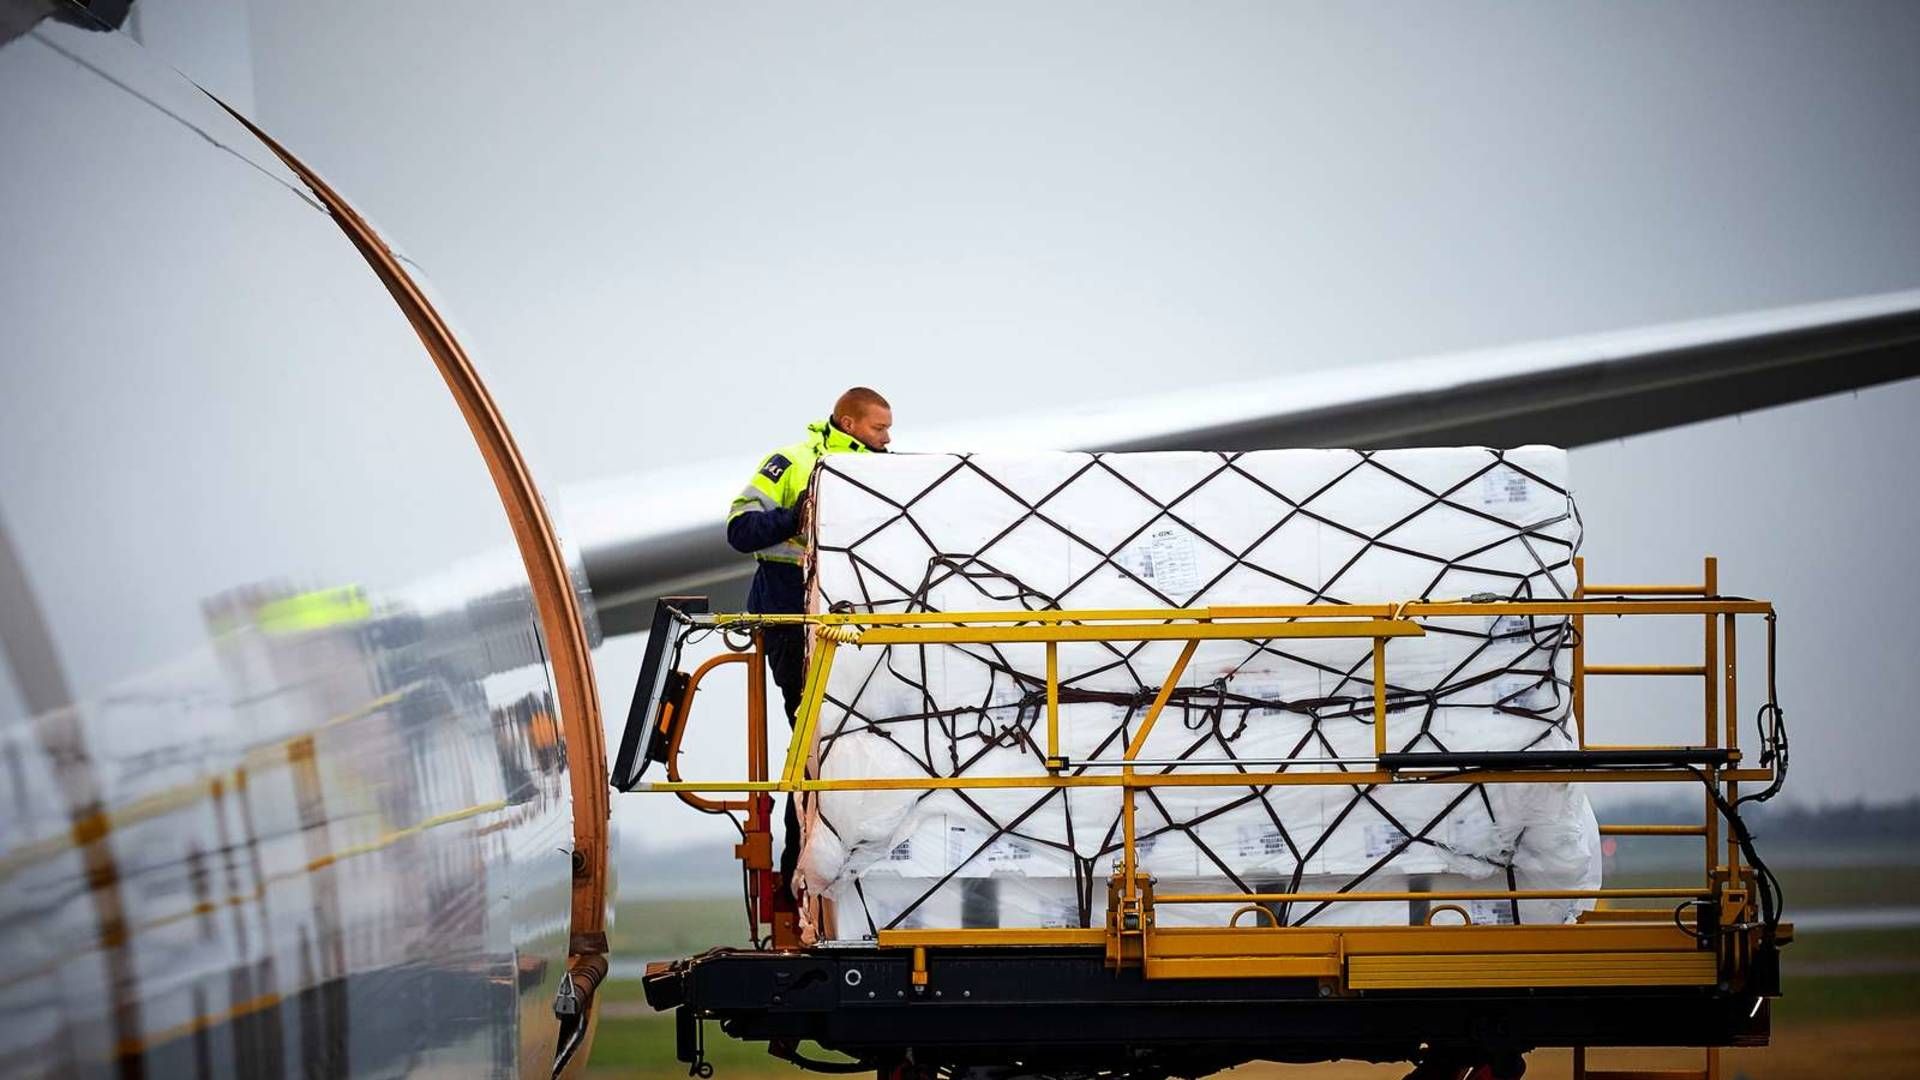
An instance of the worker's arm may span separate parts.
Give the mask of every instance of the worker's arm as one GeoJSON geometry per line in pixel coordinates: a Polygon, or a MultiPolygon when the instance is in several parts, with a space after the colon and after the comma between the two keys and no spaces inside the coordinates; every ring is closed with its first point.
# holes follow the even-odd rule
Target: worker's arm
{"type": "Polygon", "coordinates": [[[727,538],[730,546],[741,553],[752,553],[781,543],[795,536],[800,528],[802,518],[794,494],[783,481],[791,464],[783,455],[776,453],[767,458],[732,503],[727,524],[727,538]]]}
{"type": "Polygon", "coordinates": [[[796,535],[800,526],[797,511],[788,507],[756,510],[752,509],[737,512],[727,521],[727,538],[730,546],[741,553],[752,553],[780,543],[796,535]]]}

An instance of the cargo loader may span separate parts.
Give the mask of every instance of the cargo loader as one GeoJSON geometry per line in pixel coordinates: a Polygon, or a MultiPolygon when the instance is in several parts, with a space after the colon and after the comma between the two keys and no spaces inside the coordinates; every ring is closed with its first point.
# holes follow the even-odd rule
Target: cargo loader
{"type": "Polygon", "coordinates": [[[1768,602],[1722,595],[1711,557],[1700,582],[1682,585],[1589,584],[1579,559],[1571,598],[1544,600],[1479,597],[1387,603],[802,615],[710,614],[699,597],[661,601],[612,782],[622,791],[672,795],[698,810],[735,817],[756,948],[722,948],[648,968],[645,993],[654,1008],[676,1010],[679,1058],[700,1076],[710,1021],[727,1037],[767,1042],[771,1055],[820,1071],[894,1076],[975,1075],[1199,1076],[1251,1060],[1408,1062],[1415,1077],[1522,1076],[1531,1049],[1574,1047],[1576,1076],[1625,1078],[1587,1061],[1596,1047],[1673,1047],[1688,1076],[1718,1077],[1720,1047],[1764,1045],[1791,925],[1782,920],[1780,891],[1740,818],[1740,806],[1778,791],[1787,767],[1786,729],[1773,689],[1775,613],[1768,602]],[[1398,889],[1369,888],[1364,876],[1333,890],[1279,887],[1190,893],[1146,870],[1140,823],[1152,799],[1180,789],[1396,789],[1650,783],[1699,793],[1701,818],[1672,824],[1600,825],[1600,836],[1665,837],[1702,847],[1700,871],[1668,884],[1584,889],[1456,888],[1417,876],[1398,889]],[[775,799],[789,793],[1085,791],[1116,794],[1121,808],[1113,864],[1081,925],[1002,925],[963,916],[956,925],[835,926],[831,898],[796,899],[773,858],[775,799]],[[835,664],[851,651],[958,645],[1044,649],[1047,676],[1019,730],[1045,766],[1012,774],[819,776],[816,755],[835,664]],[[1183,695],[1182,674],[1202,642],[1361,642],[1371,657],[1370,752],[1263,760],[1148,757],[1150,735],[1183,695]],[[1387,672],[1392,653],[1450,619],[1566,620],[1570,635],[1572,748],[1512,751],[1405,749],[1387,672]],[[1063,735],[1058,655],[1074,645],[1172,642],[1179,650],[1128,727],[1132,737],[1098,756],[1074,756],[1063,735]],[[1594,678],[1683,680],[1701,687],[1698,738],[1658,746],[1603,743],[1609,717],[1588,714],[1587,685],[1594,678]],[[745,777],[686,779],[677,765],[703,679],[733,662],[746,665],[745,777]],[[768,627],[799,623],[811,640],[807,690],[785,760],[775,765],[760,637],[768,627]],[[1694,620],[1701,650],[1677,663],[1589,663],[1587,633],[1618,621],[1694,620]],[[1765,623],[1765,684],[1753,725],[1743,725],[1737,656],[1741,623],[1765,623]],[[1479,917],[1485,909],[1545,901],[1573,904],[1562,923],[1479,917]],[[680,669],[689,636],[722,633],[730,647],[688,672],[680,669]],[[1393,913],[1346,926],[1312,917],[1333,903],[1393,913]],[[1758,725],[1757,754],[1741,740],[1758,725]]]}

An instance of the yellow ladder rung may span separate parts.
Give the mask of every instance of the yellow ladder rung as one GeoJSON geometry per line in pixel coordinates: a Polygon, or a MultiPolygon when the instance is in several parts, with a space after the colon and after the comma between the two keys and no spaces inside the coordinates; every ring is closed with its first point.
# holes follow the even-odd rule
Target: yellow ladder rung
{"type": "Polygon", "coordinates": [[[1587,595],[1652,596],[1707,596],[1708,592],[1706,585],[1643,585],[1583,583],[1582,592],[1587,595]]]}
{"type": "Polygon", "coordinates": [[[1707,831],[1705,825],[1663,824],[1602,824],[1598,830],[1602,836],[1705,836],[1707,831]]]}
{"type": "Polygon", "coordinates": [[[1664,751],[1677,752],[1698,751],[1719,749],[1715,747],[1698,745],[1650,744],[1606,744],[1588,743],[1581,749],[1593,751],[1664,751]]]}

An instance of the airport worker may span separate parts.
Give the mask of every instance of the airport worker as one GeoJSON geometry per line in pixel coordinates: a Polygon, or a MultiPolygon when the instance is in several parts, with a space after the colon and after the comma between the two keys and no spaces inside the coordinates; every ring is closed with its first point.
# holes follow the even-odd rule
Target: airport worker
{"type": "MultiPolygon", "coordinates": [[[[810,424],[806,438],[768,454],[732,503],[727,522],[727,539],[734,550],[754,556],[757,566],[745,606],[748,613],[785,614],[805,611],[804,557],[808,483],[815,464],[826,454],[887,451],[892,421],[890,405],[877,391],[864,387],[854,387],[839,396],[828,419],[810,424]]],[[[800,626],[767,627],[762,634],[768,668],[782,695],[791,727],[803,693],[805,673],[805,638],[800,626]]],[[[791,885],[798,859],[798,821],[792,796],[787,799],[781,870],[791,885]]]]}

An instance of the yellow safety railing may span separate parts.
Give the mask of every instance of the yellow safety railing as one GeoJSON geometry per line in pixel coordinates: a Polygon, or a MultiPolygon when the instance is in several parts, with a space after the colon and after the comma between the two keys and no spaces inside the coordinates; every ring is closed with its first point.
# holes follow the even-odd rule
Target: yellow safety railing
{"type": "MultiPolygon", "coordinates": [[[[703,616],[696,622],[739,632],[797,623],[810,631],[813,645],[795,731],[777,778],[767,771],[764,693],[754,695],[748,744],[761,759],[748,780],[678,779],[639,783],[634,789],[694,796],[739,793],[1112,787],[1121,789],[1121,865],[1110,887],[1109,925],[1102,929],[882,931],[881,945],[1107,943],[1110,957],[1154,958],[1146,943],[1155,904],[1258,904],[1475,900],[1675,900],[1712,906],[1724,921],[1749,915],[1751,871],[1742,872],[1739,845],[1729,829],[1721,862],[1721,815],[1710,791],[1699,823],[1602,825],[1602,836],[1702,837],[1707,851],[1703,884],[1574,890],[1157,893],[1138,867],[1135,796],[1150,788],[1334,785],[1705,782],[1733,802],[1742,783],[1770,783],[1775,767],[1744,762],[1740,750],[1735,623],[1740,616],[1772,616],[1768,602],[1718,596],[1716,561],[1708,558],[1700,585],[1602,585],[1586,582],[1584,565],[1576,560],[1578,588],[1572,599],[1415,601],[1392,604],[1218,606],[1175,609],[703,616]],[[851,646],[1044,644],[1045,648],[1045,768],[1042,774],[818,778],[807,773],[837,652],[851,646]],[[1572,627],[1572,715],[1580,751],[1726,751],[1699,766],[1424,767],[1416,754],[1398,755],[1393,769],[1381,766],[1391,744],[1386,655],[1393,640],[1424,635],[1425,618],[1531,616],[1567,619],[1572,627]],[[1252,762],[1268,771],[1247,771],[1246,762],[1150,761],[1139,756],[1202,641],[1274,639],[1364,639],[1372,641],[1373,757],[1252,762]],[[1183,646],[1118,760],[1069,761],[1061,752],[1058,646],[1064,642],[1180,642],[1183,646]],[[1699,743],[1633,747],[1588,742],[1587,677],[1702,678],[1704,722],[1699,743]],[[1587,620],[1626,616],[1701,619],[1703,651],[1699,664],[1587,663],[1587,620]]],[[[1242,926],[1158,930],[1169,941],[1183,934],[1295,935],[1292,945],[1265,947],[1312,967],[1323,959],[1299,960],[1327,928],[1265,925],[1259,917],[1242,926]]],[[[1274,973],[1292,967],[1231,967],[1161,956],[1164,976],[1274,973]]],[[[1601,924],[1632,920],[1626,911],[1593,911],[1587,930],[1621,931],[1601,924]]],[[[698,679],[677,708],[676,747],[698,679]]],[[[1466,927],[1470,930],[1555,931],[1561,927],[1466,927]]],[[[1335,945],[1343,955],[1357,944],[1335,945]]]]}

